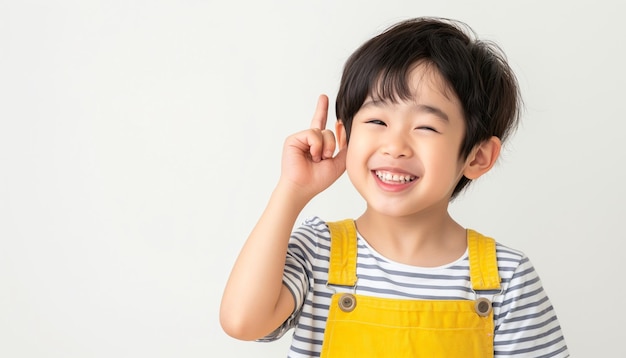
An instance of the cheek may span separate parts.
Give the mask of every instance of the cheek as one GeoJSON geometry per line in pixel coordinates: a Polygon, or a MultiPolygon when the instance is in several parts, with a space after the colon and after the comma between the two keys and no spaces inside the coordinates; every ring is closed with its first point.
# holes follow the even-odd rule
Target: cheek
{"type": "Polygon", "coordinates": [[[347,160],[350,158],[355,160],[367,156],[372,147],[371,143],[373,142],[362,136],[352,136],[352,138],[349,142],[347,146],[347,160]]]}
{"type": "Polygon", "coordinates": [[[346,171],[350,177],[354,171],[363,166],[363,161],[361,153],[363,153],[357,148],[356,143],[350,142],[347,149],[346,158],[346,171]]]}
{"type": "Polygon", "coordinates": [[[351,140],[347,147],[346,160],[346,173],[352,182],[361,180],[369,169],[368,165],[371,154],[371,147],[362,141],[353,141],[351,140]]]}
{"type": "Polygon", "coordinates": [[[421,158],[424,164],[442,175],[450,175],[455,176],[463,165],[463,161],[459,159],[458,152],[455,147],[447,145],[449,146],[439,146],[429,149],[427,153],[421,152],[421,158]]]}
{"type": "Polygon", "coordinates": [[[359,161],[354,151],[350,149],[351,144],[350,144],[347,151],[346,156],[346,169],[345,173],[355,189],[361,194],[361,185],[363,176],[359,174],[362,170],[363,167],[360,160],[359,161]]]}

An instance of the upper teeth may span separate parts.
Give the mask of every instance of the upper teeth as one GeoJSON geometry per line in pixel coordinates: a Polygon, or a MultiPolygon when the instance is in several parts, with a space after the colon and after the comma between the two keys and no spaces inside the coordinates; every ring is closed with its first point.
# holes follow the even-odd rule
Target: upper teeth
{"type": "Polygon", "coordinates": [[[416,177],[414,176],[409,175],[395,174],[389,172],[379,171],[374,172],[376,173],[377,177],[383,181],[388,182],[394,182],[405,183],[410,182],[416,179],[416,177]]]}

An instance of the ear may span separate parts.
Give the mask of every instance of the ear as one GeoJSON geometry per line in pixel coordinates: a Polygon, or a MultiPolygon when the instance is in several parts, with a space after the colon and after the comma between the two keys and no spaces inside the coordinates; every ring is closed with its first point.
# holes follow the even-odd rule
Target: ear
{"type": "Polygon", "coordinates": [[[491,138],[480,143],[471,152],[466,161],[466,166],[463,173],[468,179],[475,180],[490,170],[495,164],[501,149],[501,142],[498,137],[492,136],[491,138]]]}
{"type": "Polygon", "coordinates": [[[335,133],[338,146],[339,149],[345,148],[347,145],[347,139],[346,130],[344,125],[341,119],[338,119],[335,124],[335,133]]]}

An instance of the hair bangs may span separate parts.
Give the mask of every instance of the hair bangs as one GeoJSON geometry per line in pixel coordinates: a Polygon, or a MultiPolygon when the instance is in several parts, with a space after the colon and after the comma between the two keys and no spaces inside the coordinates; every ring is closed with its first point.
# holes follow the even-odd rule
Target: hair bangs
{"type": "Polygon", "coordinates": [[[396,103],[408,100],[412,97],[412,90],[409,85],[409,70],[404,68],[399,68],[397,69],[387,69],[379,72],[378,76],[373,79],[368,92],[369,97],[376,101],[396,103]]]}
{"type": "Polygon", "coordinates": [[[380,71],[378,76],[374,77],[368,91],[368,96],[374,100],[384,102],[397,103],[414,99],[417,88],[412,88],[410,84],[412,83],[411,77],[416,68],[421,67],[424,69],[421,76],[417,82],[419,87],[425,84],[432,85],[438,83],[437,88],[443,96],[450,100],[458,98],[455,90],[446,78],[443,77],[436,64],[430,61],[424,59],[420,59],[408,66],[400,67],[396,69],[388,69],[380,71]],[[442,77],[442,81],[435,80],[434,77],[442,77]]]}

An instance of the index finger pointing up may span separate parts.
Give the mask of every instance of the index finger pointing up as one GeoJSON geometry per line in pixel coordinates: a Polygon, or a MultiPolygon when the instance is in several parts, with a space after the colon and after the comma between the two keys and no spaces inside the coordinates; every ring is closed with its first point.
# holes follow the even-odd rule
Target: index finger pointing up
{"type": "Polygon", "coordinates": [[[314,115],[311,122],[311,129],[315,129],[324,130],[326,127],[329,101],[327,96],[322,94],[319,97],[314,115]]]}

